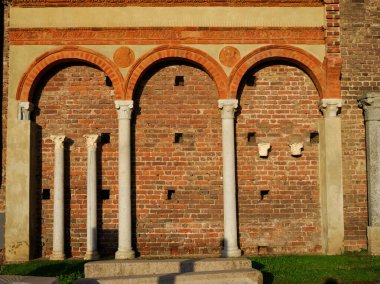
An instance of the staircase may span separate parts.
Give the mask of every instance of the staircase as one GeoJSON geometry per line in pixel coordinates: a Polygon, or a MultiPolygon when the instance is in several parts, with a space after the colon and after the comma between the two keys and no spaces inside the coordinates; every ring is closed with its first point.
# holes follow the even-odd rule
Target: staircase
{"type": "Polygon", "coordinates": [[[115,260],[90,262],[85,265],[85,279],[76,280],[73,284],[154,284],[197,284],[204,283],[209,284],[213,283],[224,284],[262,284],[262,273],[252,268],[250,260],[243,258],[210,258],[208,259],[172,259],[150,260],[115,260]]]}

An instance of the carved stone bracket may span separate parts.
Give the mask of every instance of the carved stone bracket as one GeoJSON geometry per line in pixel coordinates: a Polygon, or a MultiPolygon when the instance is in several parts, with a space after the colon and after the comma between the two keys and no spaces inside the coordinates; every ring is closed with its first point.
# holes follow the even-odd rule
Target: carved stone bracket
{"type": "Polygon", "coordinates": [[[323,114],[325,118],[330,117],[336,117],[340,108],[342,107],[342,100],[340,99],[321,99],[319,103],[319,108],[320,110],[323,114]]]}
{"type": "Polygon", "coordinates": [[[234,99],[224,99],[222,100],[218,100],[218,106],[221,111],[221,115],[222,119],[234,119],[234,113],[238,106],[238,100],[234,99]]]}
{"type": "Polygon", "coordinates": [[[34,106],[32,103],[28,102],[19,102],[19,106],[18,117],[19,120],[30,120],[30,115],[34,108],[34,106]]]}
{"type": "Polygon", "coordinates": [[[117,110],[118,114],[118,119],[131,119],[131,116],[133,108],[133,101],[131,100],[116,100],[115,102],[115,106],[117,110]]]}
{"type": "Polygon", "coordinates": [[[358,98],[358,106],[364,110],[365,118],[366,121],[380,121],[380,92],[372,92],[358,98]]]}

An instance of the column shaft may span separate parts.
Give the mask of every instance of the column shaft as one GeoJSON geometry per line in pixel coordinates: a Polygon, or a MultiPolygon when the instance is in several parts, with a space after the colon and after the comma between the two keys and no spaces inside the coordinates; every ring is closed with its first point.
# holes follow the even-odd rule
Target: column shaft
{"type": "Polygon", "coordinates": [[[131,145],[130,122],[133,105],[133,101],[116,101],[115,104],[118,111],[119,127],[119,233],[118,250],[115,256],[116,259],[130,259],[135,257],[135,253],[132,247],[132,223],[131,200],[131,145]]]}
{"type": "Polygon", "coordinates": [[[222,109],[222,130],[223,152],[223,185],[224,207],[224,248],[222,252],[222,256],[227,257],[236,257],[241,256],[241,252],[238,247],[237,234],[237,221],[236,198],[236,187],[235,164],[234,116],[234,112],[237,107],[238,101],[236,100],[218,100],[219,108],[222,109]]]}
{"type": "Polygon", "coordinates": [[[92,260],[98,258],[97,245],[97,196],[96,192],[97,188],[97,177],[96,173],[97,168],[96,163],[96,156],[97,142],[99,138],[99,135],[86,135],[87,141],[87,153],[88,151],[87,160],[87,249],[85,259],[92,260]]]}
{"type": "Polygon", "coordinates": [[[51,138],[55,144],[54,157],[55,155],[54,170],[54,210],[53,214],[54,216],[53,233],[53,250],[50,259],[55,260],[61,260],[65,258],[64,251],[64,146],[64,142],[65,136],[52,136],[51,138]]]}
{"type": "Polygon", "coordinates": [[[359,99],[359,106],[363,108],[365,113],[366,137],[367,174],[368,206],[369,225],[367,228],[368,246],[368,250],[371,255],[380,255],[380,92],[373,92],[367,94],[359,99]]]}

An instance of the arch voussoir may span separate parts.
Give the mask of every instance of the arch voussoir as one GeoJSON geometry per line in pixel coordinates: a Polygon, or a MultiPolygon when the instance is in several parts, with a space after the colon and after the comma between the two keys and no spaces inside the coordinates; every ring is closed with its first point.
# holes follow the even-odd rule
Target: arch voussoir
{"type": "Polygon", "coordinates": [[[103,55],[90,49],[74,46],[67,47],[62,47],[46,52],[39,57],[35,59],[24,74],[21,80],[20,80],[16,96],[16,99],[20,101],[32,101],[34,87],[38,82],[39,77],[43,71],[49,68],[53,65],[58,64],[61,62],[73,61],[82,61],[87,62],[98,67],[106,73],[110,78],[115,89],[115,95],[116,99],[122,99],[124,96],[123,77],[115,64],[103,55]]]}

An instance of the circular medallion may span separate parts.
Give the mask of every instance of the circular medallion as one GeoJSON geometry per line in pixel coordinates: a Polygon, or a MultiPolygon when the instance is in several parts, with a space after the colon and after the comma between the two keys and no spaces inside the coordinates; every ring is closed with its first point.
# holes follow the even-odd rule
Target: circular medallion
{"type": "Polygon", "coordinates": [[[240,53],[238,49],[234,47],[230,46],[225,46],[221,51],[219,55],[220,62],[224,65],[228,67],[233,67],[240,59],[240,53]]]}
{"type": "Polygon", "coordinates": [[[115,52],[113,56],[113,59],[114,61],[119,67],[124,68],[129,66],[134,62],[135,58],[134,52],[129,48],[124,46],[125,47],[119,47],[115,52]]]}

